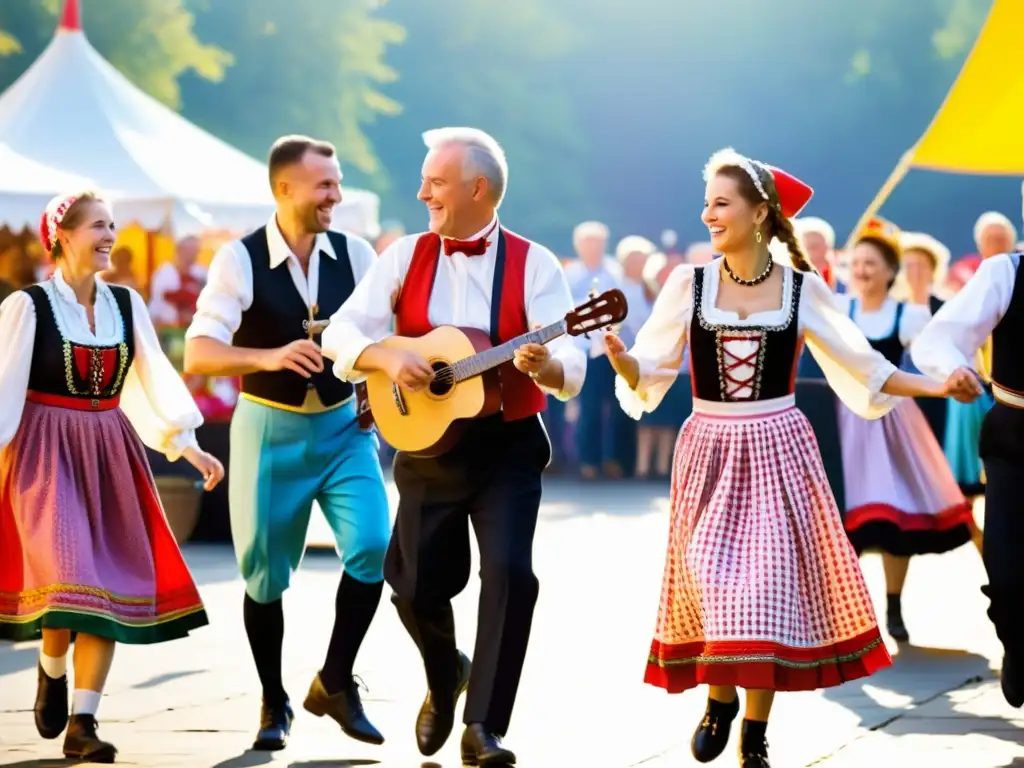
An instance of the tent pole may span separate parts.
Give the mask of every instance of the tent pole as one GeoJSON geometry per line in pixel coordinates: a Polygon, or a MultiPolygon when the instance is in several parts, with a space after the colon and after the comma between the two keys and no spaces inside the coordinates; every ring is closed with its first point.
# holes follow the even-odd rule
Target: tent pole
{"type": "Polygon", "coordinates": [[[860,233],[871,217],[877,213],[895,188],[903,179],[911,167],[915,152],[916,146],[903,154],[899,162],[852,230],[844,246],[845,251],[850,248],[856,236],[860,233]]]}

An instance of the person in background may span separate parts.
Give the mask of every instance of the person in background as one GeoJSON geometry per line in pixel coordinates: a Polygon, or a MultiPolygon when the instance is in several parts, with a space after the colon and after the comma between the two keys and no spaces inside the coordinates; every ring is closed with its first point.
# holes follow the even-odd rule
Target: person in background
{"type": "Polygon", "coordinates": [[[197,236],[190,235],[177,240],[174,259],[158,268],[151,278],[149,312],[156,327],[184,328],[188,326],[195,311],[198,298],[207,277],[207,270],[197,263],[201,242],[197,236]]]}
{"type": "MultiPolygon", "coordinates": [[[[614,376],[607,365],[590,365],[583,389],[579,397],[579,420],[575,428],[581,475],[588,480],[596,479],[602,472],[611,479],[623,477],[623,471],[616,455],[614,425],[617,421],[614,399],[614,376]]],[[[609,231],[605,224],[595,221],[587,221],[578,225],[573,232],[573,245],[579,259],[564,270],[576,306],[586,301],[592,292],[598,293],[622,287],[623,275],[621,266],[615,259],[607,254],[609,231]]],[[[600,334],[590,334],[590,338],[581,335],[576,341],[586,350],[591,361],[605,356],[600,334]]]]}
{"type": "Polygon", "coordinates": [[[983,260],[992,256],[1012,251],[1017,237],[1017,231],[1012,221],[1003,214],[996,211],[987,211],[979,217],[974,227],[973,236],[978,253],[960,258],[949,270],[948,287],[952,293],[959,291],[976,271],[983,260]]]}
{"type": "Polygon", "coordinates": [[[141,293],[140,287],[132,269],[132,263],[133,255],[131,249],[123,246],[114,249],[110,258],[110,268],[100,273],[100,277],[109,284],[120,285],[141,293]]]}
{"type": "MultiPolygon", "coordinates": [[[[645,238],[636,235],[623,238],[616,247],[616,257],[623,271],[622,290],[626,298],[628,309],[627,316],[619,328],[619,334],[631,344],[640,328],[649,316],[653,303],[653,295],[644,278],[644,272],[647,262],[657,251],[656,246],[645,238]]],[[[619,408],[612,407],[611,411],[613,426],[616,459],[626,475],[634,475],[639,464],[639,426],[619,408]]],[[[645,452],[650,454],[650,442],[645,452]]]]}
{"type": "Polygon", "coordinates": [[[818,217],[801,217],[793,221],[794,228],[805,250],[812,265],[822,277],[832,290],[837,291],[837,280],[834,261],[835,233],[833,227],[826,221],[818,217]]]}
{"type": "MultiPolygon", "coordinates": [[[[910,639],[902,615],[901,597],[911,556],[945,553],[971,541],[975,531],[971,505],[961,492],[936,437],[914,399],[902,398],[890,412],[876,420],[866,420],[841,403],[838,410],[846,498],[844,526],[858,554],[875,550],[881,551],[886,583],[888,634],[900,643],[910,639]]],[[[909,304],[895,300],[889,295],[901,265],[900,234],[894,225],[877,217],[870,220],[853,243],[850,294],[836,298],[846,304],[848,314],[876,350],[895,366],[900,366],[911,343],[932,318],[928,304],[909,304]]]]}
{"type": "Polygon", "coordinates": [[[711,262],[714,258],[716,253],[712,243],[707,241],[701,241],[689,244],[682,261],[692,266],[702,266],[711,262]]]}
{"type": "Polygon", "coordinates": [[[375,239],[374,246],[375,250],[378,255],[382,253],[395,241],[405,236],[406,232],[404,225],[399,221],[389,220],[382,223],[380,235],[375,239]]]}

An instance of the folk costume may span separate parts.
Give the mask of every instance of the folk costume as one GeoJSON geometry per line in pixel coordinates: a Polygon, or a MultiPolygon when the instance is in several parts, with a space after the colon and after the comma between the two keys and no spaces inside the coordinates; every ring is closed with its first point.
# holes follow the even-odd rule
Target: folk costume
{"type": "MultiPolygon", "coordinates": [[[[390,533],[388,504],[374,430],[360,427],[353,388],[326,370],[307,379],[290,370],[254,372],[241,377],[241,395],[232,418],[228,497],[235,554],[245,583],[244,621],[263,690],[263,713],[255,749],[282,749],[294,715],[281,679],[281,648],[283,640],[282,597],[303,555],[313,501],[317,502],[332,529],[344,569],[336,600],[336,621],[324,667],[314,680],[304,706],[316,715],[331,715],[351,738],[378,744],[383,739],[364,715],[351,668],[378,605],[383,585],[383,559],[390,533]]],[[[273,215],[266,225],[239,240],[228,243],[216,254],[186,338],[207,337],[240,347],[272,350],[304,338],[318,339],[313,322],[328,317],[342,305],[376,258],[371,245],[360,238],[333,231],[316,236],[306,274],[286,243],[273,215]]]]}
{"type": "MultiPolygon", "coordinates": [[[[545,407],[545,391],[509,363],[501,367],[502,412],[472,422],[454,449],[436,458],[418,458],[399,452],[393,467],[400,503],[384,570],[400,617],[423,657],[429,691],[417,722],[418,747],[425,756],[438,752],[451,732],[458,695],[468,687],[462,748],[465,759],[510,759],[500,740],[508,730],[528,642],[538,585],[532,566],[532,546],[541,498],[541,475],[552,453],[540,416],[545,407]],[[457,650],[451,600],[467,586],[471,565],[467,523],[472,523],[480,551],[481,595],[471,679],[469,659],[457,650]]],[[[398,336],[420,336],[443,324],[489,331],[493,343],[503,343],[527,331],[562,319],[574,306],[558,259],[547,249],[505,229],[496,218],[475,236],[463,242],[427,233],[403,237],[382,253],[349,301],[332,318],[322,343],[339,379],[357,383],[366,377],[355,365],[366,347],[388,335],[393,318],[398,336]]],[[[585,376],[586,355],[565,336],[548,345],[553,358],[561,362],[565,375],[562,392],[546,391],[564,402],[579,393],[585,376]]]]}
{"type": "MultiPolygon", "coordinates": [[[[801,350],[806,341],[832,387],[848,406],[868,418],[879,418],[894,406],[879,390],[896,368],[871,348],[820,276],[776,264],[784,272],[781,307],[744,318],[716,306],[721,277],[721,257],[704,267],[678,266],[672,273],[629,354],[638,361],[640,374],[635,390],[618,376],[615,389],[622,408],[635,419],[657,408],[676,378],[681,351],[689,344],[694,411],[678,435],[672,476],[669,542],[657,621],[644,681],[674,694],[705,684],[780,691],[808,690],[839,685],[890,665],[855,551],[847,539],[820,460],[811,424],[795,405],[794,386],[801,350]]],[[[712,158],[707,175],[717,162],[746,170],[767,202],[791,218],[810,200],[812,189],[788,174],[726,151],[712,158]],[[780,197],[771,201],[760,176],[771,172],[780,197]]],[[[712,702],[693,743],[694,755],[704,762],[722,752],[739,705],[712,702]]],[[[768,766],[762,723],[759,734],[744,722],[744,765],[768,766]]]]}
{"type": "MultiPolygon", "coordinates": [[[[957,485],[939,443],[915,399],[902,398],[894,409],[878,420],[866,420],[841,404],[837,412],[842,445],[846,504],[843,522],[857,553],[877,549],[899,557],[950,551],[970,541],[974,525],[972,508],[957,485]]],[[[872,347],[897,367],[902,363],[905,351],[931,318],[929,306],[908,304],[888,298],[877,311],[865,311],[857,299],[844,296],[850,317],[864,333],[872,347]]],[[[899,234],[890,223],[872,218],[856,241],[877,241],[900,254],[899,234]]]]}
{"type": "Polygon", "coordinates": [[[985,260],[962,290],[945,304],[914,342],[911,350],[915,366],[937,380],[962,367],[970,367],[978,349],[992,337],[992,391],[996,402],[984,420],[980,437],[980,450],[987,478],[983,558],[989,582],[983,589],[990,601],[988,614],[1005,649],[1002,672],[1003,692],[1011,706],[1024,705],[1024,620],[1019,609],[1024,595],[1024,572],[1019,555],[1024,545],[1024,520],[1019,513],[1019,477],[1024,465],[1024,365],[1020,353],[1020,341],[1024,332],[1024,281],[1020,270],[1021,253],[1001,254],[985,260]]]}
{"type": "MultiPolygon", "coordinates": [[[[0,307],[0,400],[4,405],[0,417],[0,639],[19,641],[40,639],[43,629],[64,629],[130,644],[153,644],[177,639],[208,623],[200,596],[164,515],[144,446],[163,452],[173,461],[196,443],[195,430],[203,420],[185,384],[164,355],[142,299],[135,291],[96,280],[93,330],[84,309],[58,267],[50,279],[11,294],[0,307]]],[[[95,738],[95,714],[101,692],[76,692],[75,715],[88,721],[72,718],[63,749],[68,756],[113,760],[114,747],[95,738]]],[[[41,736],[58,737],[67,723],[67,677],[48,674],[40,663],[36,720],[41,736]]],[[[55,198],[44,215],[41,236],[48,253],[53,247],[55,232],[75,197],[55,198]]]]}

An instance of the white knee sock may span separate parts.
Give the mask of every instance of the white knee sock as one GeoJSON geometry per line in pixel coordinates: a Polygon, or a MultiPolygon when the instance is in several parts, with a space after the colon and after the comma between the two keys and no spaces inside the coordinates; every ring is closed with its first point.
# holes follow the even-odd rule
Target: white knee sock
{"type": "Polygon", "coordinates": [[[82,689],[75,689],[73,696],[72,714],[85,715],[96,715],[102,694],[101,692],[82,689]]]}
{"type": "Polygon", "coordinates": [[[40,650],[40,665],[47,676],[52,679],[57,679],[65,675],[67,667],[66,659],[66,655],[58,657],[48,656],[40,650]]]}

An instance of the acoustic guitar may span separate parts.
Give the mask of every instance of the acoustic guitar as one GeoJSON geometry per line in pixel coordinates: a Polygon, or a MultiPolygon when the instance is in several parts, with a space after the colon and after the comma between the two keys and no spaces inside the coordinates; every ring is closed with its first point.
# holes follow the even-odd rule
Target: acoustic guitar
{"type": "Polygon", "coordinates": [[[425,359],[435,372],[430,383],[424,390],[413,392],[396,385],[385,373],[376,371],[369,374],[366,383],[370,411],[382,437],[397,450],[416,456],[427,457],[441,455],[453,447],[469,420],[498,413],[501,405],[501,389],[498,367],[514,358],[515,350],[527,343],[546,344],[564,335],[577,336],[620,323],[626,316],[628,309],[625,295],[615,288],[594,297],[567,314],[562,320],[519,336],[498,346],[492,346],[489,335],[478,329],[441,326],[421,337],[390,336],[381,341],[381,345],[415,352],[425,359]]]}

